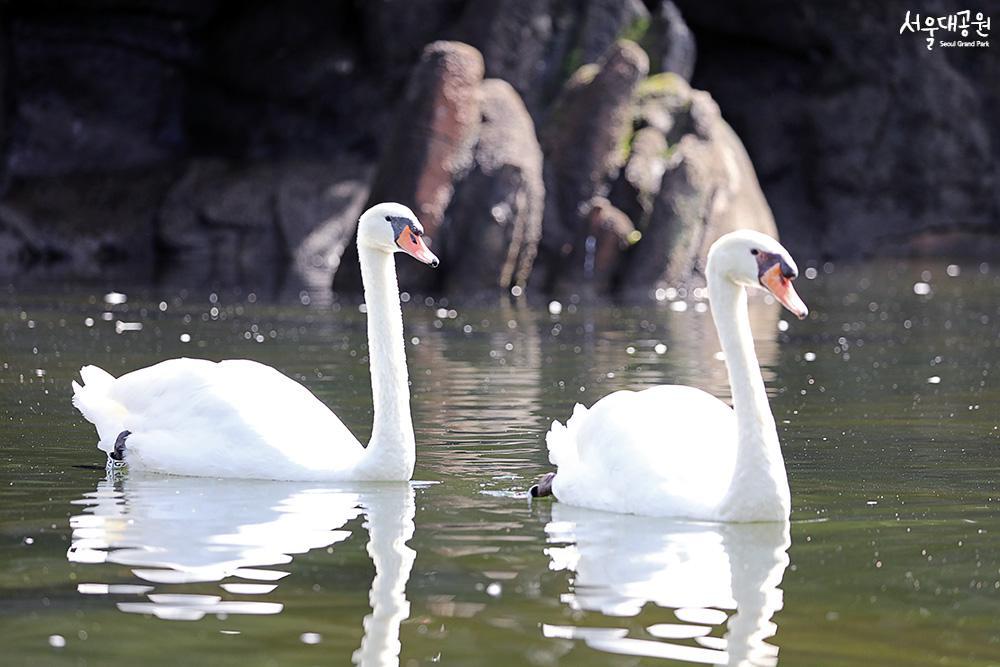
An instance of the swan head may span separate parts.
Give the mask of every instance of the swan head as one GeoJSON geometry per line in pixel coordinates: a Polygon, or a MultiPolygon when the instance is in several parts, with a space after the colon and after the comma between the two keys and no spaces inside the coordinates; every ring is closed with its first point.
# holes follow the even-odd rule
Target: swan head
{"type": "Polygon", "coordinates": [[[373,248],[391,254],[397,252],[405,252],[419,261],[434,267],[438,266],[439,260],[424,242],[424,229],[412,211],[406,206],[396,203],[380,203],[370,208],[361,215],[358,226],[358,246],[373,248]]]}
{"type": "Polygon", "coordinates": [[[786,308],[800,319],[804,319],[808,314],[808,308],[797,294],[791,282],[799,275],[796,264],[786,249],[776,240],[765,234],[750,230],[739,230],[722,236],[711,247],[708,254],[707,273],[716,279],[721,278],[747,288],[761,288],[770,292],[786,308]]]}

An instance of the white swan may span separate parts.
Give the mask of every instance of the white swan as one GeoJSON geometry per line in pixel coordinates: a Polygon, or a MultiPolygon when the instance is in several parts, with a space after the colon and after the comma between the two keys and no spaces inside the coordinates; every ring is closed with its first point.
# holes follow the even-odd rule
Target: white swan
{"type": "Polygon", "coordinates": [[[173,359],[116,378],[92,365],[80,370],[84,385],[73,382],[73,403],[97,428],[100,448],[114,461],[126,460],[130,468],[182,475],[289,480],[403,481],[411,478],[415,461],[415,444],[411,418],[400,303],[393,254],[401,250],[434,267],[439,261],[423,242],[423,228],[406,206],[383,202],[366,211],[359,220],[357,237],[368,317],[367,325],[374,408],[374,420],[370,445],[363,447],[336,415],[303,386],[270,367],[248,360],[228,360],[217,363],[205,360],[173,359]]]}
{"type": "Polygon", "coordinates": [[[790,512],[790,496],[780,445],[754,349],[747,310],[747,287],[764,287],[801,320],[809,313],[791,285],[798,271],[787,251],[776,240],[755,231],[737,231],[721,237],[710,249],[706,269],[711,309],[724,353],[732,391],[733,408],[699,389],[676,385],[658,386],[639,392],[621,391],[608,395],[588,410],[578,404],[566,426],[555,421],[546,437],[550,460],[558,470],[545,476],[530,490],[533,496],[554,494],[558,500],[573,505],[623,513],[717,521],[786,521],[790,512]]]}

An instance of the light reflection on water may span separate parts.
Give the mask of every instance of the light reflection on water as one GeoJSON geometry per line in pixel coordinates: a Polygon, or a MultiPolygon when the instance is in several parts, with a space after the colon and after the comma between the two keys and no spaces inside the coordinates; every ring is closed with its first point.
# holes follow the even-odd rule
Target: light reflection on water
{"type": "Polygon", "coordinates": [[[0,292],[0,535],[1,593],[0,638],[18,663],[142,661],[165,665],[175,644],[223,664],[243,666],[266,654],[278,664],[343,664],[371,653],[370,663],[426,664],[632,665],[657,656],[669,661],[795,665],[1000,663],[1000,510],[996,373],[1000,357],[1000,281],[994,269],[969,265],[953,276],[942,266],[889,263],[817,271],[798,286],[814,315],[782,326],[780,309],[759,301],[752,312],[757,349],[781,437],[793,495],[791,542],[742,540],[729,527],[656,524],[630,517],[592,517],[555,503],[527,503],[522,491],[547,468],[543,437],[550,423],[616,389],[690,383],[726,400],[729,392],[710,317],[692,295],[685,310],[664,303],[585,305],[566,300],[560,312],[506,298],[487,304],[408,302],[404,314],[418,451],[416,478],[441,482],[387,504],[390,521],[379,521],[368,490],[158,478],[98,482],[97,473],[74,466],[102,462],[91,430],[68,405],[68,383],[83,363],[99,363],[116,374],[175,356],[258,359],[302,381],[366,441],[371,419],[363,314],[347,302],[320,308],[238,292],[210,294],[134,290],[119,304],[103,300],[112,287],[47,290],[36,286],[0,292]],[[188,498],[199,495],[196,519],[178,520],[188,498]],[[142,330],[115,329],[115,321],[143,323],[142,330]],[[201,617],[182,624],[157,617],[169,615],[201,617]],[[66,639],[61,649],[47,640],[52,633],[66,639]]]}
{"type": "Polygon", "coordinates": [[[650,603],[673,610],[678,623],[658,623],[644,629],[653,639],[627,637],[628,631],[611,628],[545,626],[546,636],[580,638],[593,648],[614,653],[651,656],[709,664],[770,666],[777,664],[778,648],[766,642],[778,630],[771,617],[782,607],[782,592],[778,587],[788,564],[789,524],[707,524],[656,518],[617,515],[556,504],[552,507],[552,519],[545,528],[550,545],[546,550],[552,570],[573,571],[573,591],[562,596],[562,601],[574,609],[595,611],[609,617],[636,616],[650,603]]]}
{"type": "Polygon", "coordinates": [[[77,589],[81,594],[142,595],[147,600],[116,602],[119,612],[148,614],[162,620],[197,621],[210,614],[223,619],[231,615],[272,615],[283,611],[279,591],[266,601],[238,597],[271,595],[290,571],[271,567],[291,564],[294,556],[334,545],[351,537],[350,523],[363,515],[368,536],[367,550],[376,570],[369,596],[372,612],[363,620],[364,634],[360,648],[353,654],[356,665],[398,664],[400,623],[410,615],[405,589],[416,553],[405,543],[414,536],[415,490],[420,484],[377,484],[325,487],[319,484],[124,474],[121,478],[113,476],[99,482],[95,491],[72,503],[83,510],[69,519],[73,538],[66,557],[74,563],[126,565],[141,584],[79,583],[77,589]],[[170,586],[205,582],[219,583],[219,595],[171,592],[170,586]]]}

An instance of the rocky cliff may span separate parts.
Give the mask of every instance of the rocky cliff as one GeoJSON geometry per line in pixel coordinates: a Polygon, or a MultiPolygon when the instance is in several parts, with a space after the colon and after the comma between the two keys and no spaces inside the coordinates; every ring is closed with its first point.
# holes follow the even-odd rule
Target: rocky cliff
{"type": "MultiPolygon", "coordinates": [[[[122,275],[152,280],[243,282],[290,273],[304,284],[358,292],[352,237],[357,215],[366,203],[391,198],[416,209],[444,262],[436,273],[400,263],[403,288],[422,291],[510,289],[636,292],[697,277],[707,244],[730,228],[747,227],[778,233],[800,257],[851,257],[886,253],[1000,253],[1000,189],[998,183],[998,49],[928,49],[898,31],[908,6],[898,3],[700,2],[648,0],[408,0],[275,3],[167,0],[6,2],[0,13],[0,274],[122,275]]],[[[943,15],[960,8],[942,0],[923,10],[943,15]]]]}

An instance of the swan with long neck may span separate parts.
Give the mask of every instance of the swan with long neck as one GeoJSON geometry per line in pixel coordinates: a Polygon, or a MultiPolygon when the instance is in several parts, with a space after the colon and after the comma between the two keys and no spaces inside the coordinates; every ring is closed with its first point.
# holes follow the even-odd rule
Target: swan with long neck
{"type": "Polygon", "coordinates": [[[161,473],[200,476],[294,480],[404,481],[411,477],[415,461],[415,442],[411,419],[400,301],[393,254],[402,251],[433,267],[439,262],[423,241],[423,229],[410,209],[399,204],[383,203],[370,208],[359,218],[357,238],[368,317],[367,327],[374,408],[372,436],[367,448],[356,439],[336,415],[303,386],[271,367],[249,360],[172,359],[115,378],[98,367],[88,365],[81,370],[83,385],[73,382],[73,403],[98,430],[100,448],[108,454],[109,462],[161,473]]]}
{"type": "Polygon", "coordinates": [[[800,319],[809,313],[790,283],[798,274],[794,261],[780,243],[761,233],[744,230],[722,236],[710,249],[706,270],[711,310],[723,350],[732,392],[733,408],[699,389],[676,385],[657,386],[640,392],[618,391],[600,400],[588,410],[578,404],[565,426],[555,421],[546,438],[551,462],[557,466],[557,472],[547,474],[530,490],[533,496],[555,495],[558,500],[572,505],[626,513],[717,521],[779,521],[789,518],[790,493],[776,429],[754,349],[747,307],[747,288],[762,287],[800,319]]]}

